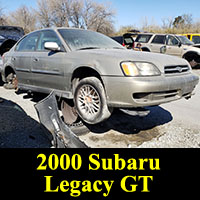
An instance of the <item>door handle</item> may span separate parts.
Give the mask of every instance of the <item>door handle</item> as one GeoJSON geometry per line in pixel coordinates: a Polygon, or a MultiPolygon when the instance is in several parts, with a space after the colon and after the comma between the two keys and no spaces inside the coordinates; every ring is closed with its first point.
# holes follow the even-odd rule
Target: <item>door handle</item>
{"type": "Polygon", "coordinates": [[[13,56],[12,61],[15,61],[17,59],[14,57],[13,56]]]}
{"type": "Polygon", "coordinates": [[[38,62],[40,60],[37,58],[33,58],[33,59],[34,62],[38,62]]]}

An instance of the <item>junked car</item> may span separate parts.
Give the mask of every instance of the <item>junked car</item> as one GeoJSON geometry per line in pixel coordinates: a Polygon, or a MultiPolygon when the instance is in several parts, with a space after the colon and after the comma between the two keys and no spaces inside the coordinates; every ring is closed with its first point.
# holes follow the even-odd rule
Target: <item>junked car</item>
{"type": "Polygon", "coordinates": [[[0,26],[0,73],[1,73],[3,65],[2,59],[2,55],[6,52],[10,50],[16,43],[18,40],[24,36],[24,31],[21,27],[11,26],[0,26]]]}
{"type": "Polygon", "coordinates": [[[195,44],[200,44],[200,33],[195,33],[197,34],[191,33],[193,34],[183,34],[181,35],[185,36],[191,41],[195,44]]]}
{"type": "Polygon", "coordinates": [[[10,50],[18,40],[24,36],[24,32],[23,28],[14,26],[0,26],[0,54],[1,56],[6,52],[10,50]]]}
{"type": "Polygon", "coordinates": [[[133,38],[132,37],[133,34],[127,33],[122,36],[111,37],[111,38],[120,44],[128,49],[134,49],[135,47],[134,43],[135,43],[133,38]]]}
{"type": "Polygon", "coordinates": [[[195,67],[200,64],[200,50],[199,45],[196,45],[185,36],[181,36],[172,34],[162,34],[144,33],[140,33],[136,39],[136,44],[139,43],[142,45],[142,50],[147,52],[162,53],[166,54],[180,57],[185,59],[189,62],[193,69],[194,66],[195,67]]]}
{"type": "Polygon", "coordinates": [[[192,73],[189,63],[185,60],[172,56],[128,50],[110,38],[99,33],[87,30],[64,28],[53,28],[36,31],[31,33],[22,38],[3,58],[4,63],[2,77],[5,82],[12,78],[17,80],[18,89],[48,93],[54,90],[55,94],[63,98],[61,108],[66,123],[73,124],[79,117],[88,124],[97,124],[109,118],[112,112],[113,108],[121,108],[126,109],[139,108],[149,106],[154,106],[184,98],[190,98],[196,85],[198,84],[199,78],[192,73]]]}

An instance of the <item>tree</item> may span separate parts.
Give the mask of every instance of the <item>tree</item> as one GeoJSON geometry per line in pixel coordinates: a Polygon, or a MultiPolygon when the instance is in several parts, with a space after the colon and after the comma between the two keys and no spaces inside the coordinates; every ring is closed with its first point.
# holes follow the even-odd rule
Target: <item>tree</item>
{"type": "Polygon", "coordinates": [[[11,13],[10,14],[8,18],[8,22],[10,25],[19,26],[23,28],[26,34],[36,29],[36,18],[33,12],[31,12],[26,6],[22,6],[15,11],[11,13]]]}
{"type": "Polygon", "coordinates": [[[52,26],[53,24],[51,18],[52,20],[51,16],[51,12],[50,7],[48,2],[50,1],[48,0],[38,0],[37,3],[37,5],[38,9],[36,10],[35,11],[38,22],[40,27],[43,28],[47,28],[52,26]]]}
{"type": "Polygon", "coordinates": [[[113,23],[114,12],[110,7],[109,5],[106,5],[89,0],[75,0],[71,5],[70,21],[74,27],[88,29],[103,33],[105,34],[109,34],[113,33],[114,29],[113,23]]]}
{"type": "Polygon", "coordinates": [[[4,8],[0,7],[0,25],[2,26],[6,24],[7,23],[6,18],[4,14],[4,8]]]}
{"type": "Polygon", "coordinates": [[[173,17],[164,17],[166,18],[162,18],[162,28],[165,29],[172,29],[173,28],[173,24],[174,20],[173,17]]]}
{"type": "Polygon", "coordinates": [[[179,28],[183,27],[184,23],[185,23],[183,17],[181,16],[179,16],[175,18],[173,24],[174,29],[175,28],[179,28]]]}
{"type": "Polygon", "coordinates": [[[88,29],[100,32],[107,34],[111,34],[114,30],[113,21],[114,13],[112,9],[108,6],[91,0],[37,0],[38,7],[36,11],[35,11],[38,18],[39,25],[42,27],[48,27],[55,26],[59,27],[64,26],[70,26],[78,28],[88,29]]]}
{"type": "Polygon", "coordinates": [[[49,3],[50,8],[51,12],[52,20],[53,24],[58,27],[69,27],[69,12],[71,1],[69,0],[50,0],[49,3]]]}
{"type": "Polygon", "coordinates": [[[37,8],[35,11],[40,28],[41,27],[45,28],[53,26],[61,27],[66,26],[68,27],[69,25],[68,20],[69,22],[69,12],[70,8],[71,0],[38,0],[37,3],[37,8]]]}
{"type": "Polygon", "coordinates": [[[175,18],[173,23],[173,27],[179,29],[187,28],[191,28],[191,26],[193,21],[192,16],[191,14],[184,14],[181,16],[179,16],[175,18]]]}

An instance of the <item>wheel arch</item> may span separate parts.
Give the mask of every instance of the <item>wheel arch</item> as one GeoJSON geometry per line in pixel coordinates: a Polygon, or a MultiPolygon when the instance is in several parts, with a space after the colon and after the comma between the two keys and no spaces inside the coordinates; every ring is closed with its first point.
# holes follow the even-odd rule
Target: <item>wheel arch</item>
{"type": "Polygon", "coordinates": [[[199,65],[200,61],[200,56],[197,52],[193,51],[189,51],[185,53],[182,57],[183,59],[187,60],[190,64],[192,68],[194,68],[199,65]]]}
{"type": "Polygon", "coordinates": [[[182,58],[186,58],[185,59],[189,57],[190,58],[194,56],[196,59],[196,57],[200,57],[200,56],[197,52],[193,51],[187,51],[182,57],[182,58]]]}
{"type": "Polygon", "coordinates": [[[141,51],[147,52],[151,52],[149,48],[145,47],[140,48],[143,50],[141,51]]]}
{"type": "Polygon", "coordinates": [[[3,81],[6,82],[6,77],[11,73],[17,74],[16,73],[13,67],[9,65],[5,67],[3,73],[3,81]]]}
{"type": "Polygon", "coordinates": [[[73,91],[73,84],[78,84],[73,82],[76,82],[82,80],[84,78],[91,77],[95,77],[99,79],[103,85],[104,87],[104,82],[99,72],[95,69],[91,67],[87,66],[79,66],[81,67],[77,67],[73,72],[71,78],[71,83],[72,93],[73,91]]]}

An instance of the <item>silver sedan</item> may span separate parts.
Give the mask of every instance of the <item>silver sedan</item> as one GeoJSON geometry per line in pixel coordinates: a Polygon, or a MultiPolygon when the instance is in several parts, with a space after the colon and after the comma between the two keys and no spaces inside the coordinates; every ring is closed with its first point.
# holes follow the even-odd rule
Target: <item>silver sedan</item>
{"type": "Polygon", "coordinates": [[[141,52],[126,49],[116,42],[106,36],[96,32],[86,30],[61,28],[54,28],[36,31],[29,34],[22,38],[9,52],[4,55],[4,63],[2,75],[4,82],[14,79],[15,86],[23,90],[49,93],[53,90],[59,96],[64,99],[61,106],[66,123],[70,124],[75,122],[79,117],[89,124],[94,124],[102,122],[110,116],[113,108],[122,108],[126,109],[158,105],[183,98],[190,98],[196,85],[198,84],[199,78],[192,73],[191,67],[187,61],[179,58],[165,55],[141,52]]]}

